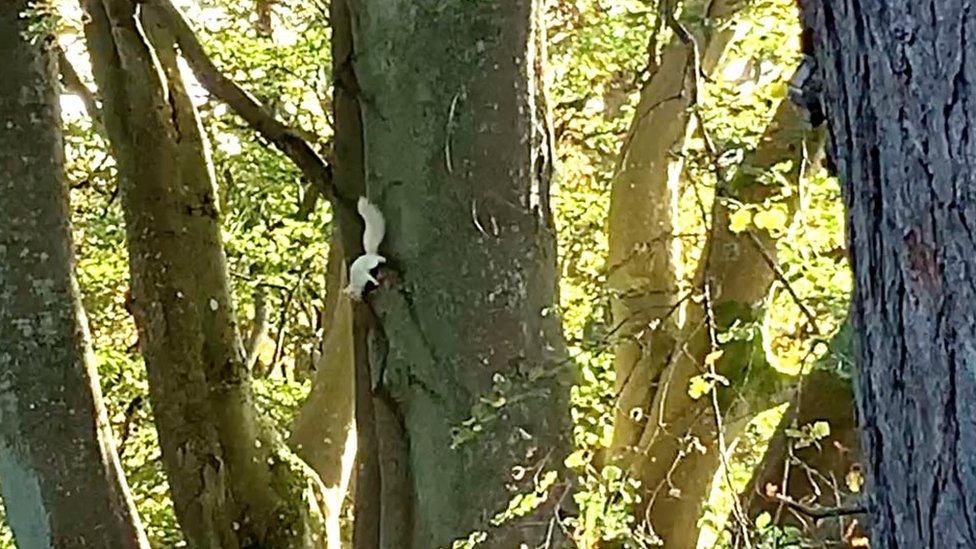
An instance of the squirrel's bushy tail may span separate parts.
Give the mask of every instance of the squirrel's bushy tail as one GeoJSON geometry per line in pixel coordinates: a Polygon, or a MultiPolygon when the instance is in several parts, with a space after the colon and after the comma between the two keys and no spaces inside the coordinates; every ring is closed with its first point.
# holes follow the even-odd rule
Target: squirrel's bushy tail
{"type": "Polygon", "coordinates": [[[377,254],[379,247],[385,235],[385,221],[383,216],[377,206],[368,200],[365,196],[360,196],[357,206],[357,209],[364,222],[365,227],[363,235],[363,246],[365,254],[377,254]]]}

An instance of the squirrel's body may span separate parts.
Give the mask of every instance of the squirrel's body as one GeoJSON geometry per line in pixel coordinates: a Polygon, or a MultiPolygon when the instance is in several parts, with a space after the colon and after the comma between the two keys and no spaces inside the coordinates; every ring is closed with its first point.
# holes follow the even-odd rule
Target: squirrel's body
{"type": "Polygon", "coordinates": [[[355,300],[361,300],[368,284],[379,285],[372,271],[387,260],[377,252],[385,234],[385,219],[377,206],[369,201],[366,197],[362,195],[357,204],[357,209],[364,222],[363,243],[364,253],[353,261],[349,269],[348,285],[343,289],[343,293],[355,300]]]}

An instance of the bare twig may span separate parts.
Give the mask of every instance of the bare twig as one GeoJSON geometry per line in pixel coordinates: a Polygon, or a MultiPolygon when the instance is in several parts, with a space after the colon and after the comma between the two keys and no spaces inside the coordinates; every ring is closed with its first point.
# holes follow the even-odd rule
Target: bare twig
{"type": "Polygon", "coordinates": [[[656,237],[636,243],[625,257],[613,264],[606,267],[603,274],[608,277],[617,271],[625,267],[639,256],[647,253],[651,245],[674,240],[676,239],[699,240],[703,238],[703,234],[693,233],[676,233],[668,234],[656,237]]]}
{"type": "Polygon", "coordinates": [[[259,286],[255,291],[254,295],[255,309],[255,316],[253,325],[246,345],[245,352],[246,362],[248,371],[252,371],[258,359],[259,351],[259,345],[264,338],[268,327],[268,310],[266,305],[264,289],[259,286]]]}
{"type": "MultiPolygon", "coordinates": [[[[295,286],[289,289],[283,299],[284,301],[280,315],[278,329],[275,339],[275,350],[273,354],[273,359],[268,368],[269,375],[278,363],[282,360],[284,349],[284,340],[287,329],[287,321],[291,306],[296,294],[300,289],[304,282],[304,276],[301,276],[295,286]]],[[[282,365],[282,378],[287,378],[287,372],[284,365],[282,365]]]]}
{"type": "Polygon", "coordinates": [[[838,517],[861,514],[867,514],[866,506],[859,505],[827,507],[816,505],[810,505],[804,504],[782,494],[777,494],[775,498],[791,509],[800,513],[816,521],[822,520],[828,518],[838,517]]]}
{"type": "Polygon", "coordinates": [[[262,281],[255,277],[234,271],[230,271],[231,276],[243,280],[247,281],[255,287],[276,289],[285,292],[293,291],[291,287],[270,282],[262,281]]]}
{"type": "Polygon", "coordinates": [[[763,258],[767,265],[777,278],[783,285],[801,311],[806,316],[816,335],[821,333],[818,325],[816,321],[816,317],[803,301],[798,295],[790,282],[785,276],[775,259],[771,257],[759,241],[757,236],[752,231],[745,231],[747,232],[751,242],[763,258]]]}
{"type": "MultiPolygon", "coordinates": [[[[662,13],[665,22],[679,40],[689,47],[688,65],[694,70],[690,76],[691,84],[691,94],[690,107],[698,122],[698,130],[702,136],[706,151],[712,159],[710,163],[716,179],[716,185],[720,187],[725,180],[725,173],[718,161],[719,156],[701,115],[702,83],[706,80],[702,67],[701,50],[696,39],[675,17],[675,0],[668,0],[662,13]]],[[[704,268],[701,279],[701,286],[710,353],[716,353],[719,349],[717,338],[717,330],[712,300],[711,279],[707,271],[711,261],[711,244],[714,240],[715,227],[713,222],[709,229],[708,243],[700,261],[704,268]]],[[[728,448],[724,434],[724,425],[721,407],[717,395],[718,389],[717,384],[710,392],[711,407],[717,435],[718,453],[723,470],[725,481],[729,489],[734,491],[728,459],[728,448]]],[[[742,539],[747,548],[751,548],[751,540],[748,534],[749,522],[738,498],[733,498],[732,513],[743,535],[742,539]]],[[[697,184],[694,191],[703,224],[709,225],[708,215],[697,184]]],[[[709,373],[714,380],[718,377],[713,361],[706,361],[709,373]]]]}
{"type": "MultiPolygon", "coordinates": [[[[725,428],[721,409],[718,398],[718,388],[717,383],[710,391],[712,409],[717,435],[719,456],[722,466],[724,479],[729,490],[735,494],[728,457],[728,449],[724,432],[725,428]]],[[[749,523],[745,512],[741,505],[738,497],[733,497],[733,513],[743,535],[742,539],[747,548],[752,546],[748,531],[749,523]]],[[[709,329],[712,352],[716,352],[718,348],[716,341],[714,321],[714,316],[711,305],[710,285],[706,283],[706,307],[709,318],[709,329]]],[[[715,379],[717,378],[714,361],[706,361],[711,376],[715,379]]]]}
{"type": "Polygon", "coordinates": [[[635,84],[641,84],[651,77],[659,69],[659,63],[660,47],[659,40],[664,18],[661,15],[664,9],[664,0],[657,0],[656,12],[652,28],[648,36],[648,40],[645,49],[647,57],[646,65],[639,70],[634,76],[634,80],[635,84]]]}

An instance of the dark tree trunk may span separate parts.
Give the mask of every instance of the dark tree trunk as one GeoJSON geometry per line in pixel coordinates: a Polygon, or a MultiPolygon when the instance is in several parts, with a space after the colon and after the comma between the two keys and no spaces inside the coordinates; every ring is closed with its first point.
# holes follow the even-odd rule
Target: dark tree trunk
{"type": "Polygon", "coordinates": [[[358,512],[356,546],[424,549],[451,545],[452,541],[483,530],[488,535],[484,547],[511,548],[557,541],[561,529],[553,523],[552,503],[566,494],[563,484],[551,487],[542,511],[495,526],[490,519],[505,510],[515,494],[531,492],[544,471],[559,471],[570,446],[568,411],[570,377],[558,317],[553,311],[556,283],[554,233],[549,213],[548,186],[552,155],[541,76],[543,57],[540,2],[526,0],[421,2],[350,0],[333,2],[336,48],[336,180],[339,187],[339,219],[349,260],[360,251],[361,226],[347,205],[363,192],[385,212],[388,231],[381,251],[391,260],[384,284],[355,313],[360,474],[357,481],[358,512]]]}
{"type": "Polygon", "coordinates": [[[976,18],[968,0],[806,0],[803,7],[823,77],[824,99],[837,169],[843,184],[848,210],[850,248],[855,276],[853,308],[858,363],[857,399],[869,480],[872,548],[976,547],[976,370],[976,193],[976,56],[973,52],[976,18]]]}
{"type": "Polygon", "coordinates": [[[19,16],[28,6],[27,0],[0,3],[0,58],[5,63],[0,84],[0,484],[10,526],[20,549],[38,549],[58,547],[97,548],[148,547],[129,497],[100,398],[97,373],[89,350],[88,334],[75,277],[68,208],[55,55],[50,50],[50,37],[27,36],[30,21],[19,16]]]}

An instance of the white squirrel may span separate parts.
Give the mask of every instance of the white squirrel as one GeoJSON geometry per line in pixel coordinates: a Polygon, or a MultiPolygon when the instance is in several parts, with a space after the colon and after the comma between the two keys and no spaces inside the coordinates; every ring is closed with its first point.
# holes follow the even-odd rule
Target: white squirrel
{"type": "Polygon", "coordinates": [[[360,196],[357,205],[357,209],[364,222],[363,245],[364,253],[355,259],[349,269],[348,284],[342,292],[355,301],[361,301],[368,282],[378,286],[379,283],[371,272],[387,260],[377,252],[385,234],[385,220],[381,212],[376,205],[370,202],[365,196],[360,196]]]}

